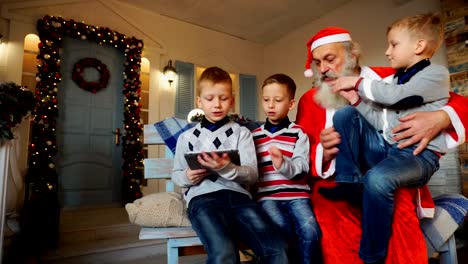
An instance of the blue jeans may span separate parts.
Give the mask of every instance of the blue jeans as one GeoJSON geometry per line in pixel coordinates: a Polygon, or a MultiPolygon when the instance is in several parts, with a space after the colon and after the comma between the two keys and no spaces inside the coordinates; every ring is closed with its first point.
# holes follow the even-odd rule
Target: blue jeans
{"type": "Polygon", "coordinates": [[[376,129],[352,106],[347,106],[337,111],[333,118],[334,127],[341,137],[341,142],[338,147],[339,151],[336,160],[336,181],[362,183],[363,187],[363,198],[362,235],[359,255],[365,262],[372,262],[385,258],[390,234],[394,207],[394,191],[400,187],[419,187],[425,185],[433,174],[439,169],[439,158],[437,154],[427,149],[415,157],[412,153],[415,146],[402,149],[398,149],[396,144],[390,145],[376,129]]]}
{"type": "Polygon", "coordinates": [[[319,244],[320,230],[312,210],[312,205],[310,199],[300,198],[302,199],[284,200],[264,200],[259,202],[262,207],[281,231],[284,238],[286,238],[290,246],[290,263],[320,263],[320,251],[319,244]]]}
{"type": "Polygon", "coordinates": [[[215,263],[219,264],[240,263],[239,256],[235,241],[240,241],[253,250],[259,261],[259,263],[282,264],[288,263],[287,254],[287,245],[276,228],[269,218],[257,204],[246,195],[241,193],[227,190],[222,190],[193,197],[188,206],[188,215],[194,229],[201,240],[208,255],[207,264],[215,263]]]}

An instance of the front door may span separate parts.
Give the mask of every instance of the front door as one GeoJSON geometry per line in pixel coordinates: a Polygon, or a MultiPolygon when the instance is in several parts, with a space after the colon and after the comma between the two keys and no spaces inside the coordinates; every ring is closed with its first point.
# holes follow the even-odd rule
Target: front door
{"type": "MultiPolygon", "coordinates": [[[[58,95],[57,142],[58,147],[57,162],[57,169],[59,180],[59,195],[62,206],[67,207],[103,205],[115,204],[121,202],[121,184],[122,178],[121,169],[123,160],[120,139],[116,141],[115,130],[123,131],[123,86],[124,55],[112,46],[102,45],[85,40],[65,38],[61,56],[62,81],[59,87],[58,95]],[[75,63],[84,58],[96,58],[106,65],[110,72],[110,76],[107,87],[94,94],[79,87],[72,79],[72,71],[75,63]]],[[[99,81],[99,72],[93,68],[89,67],[84,70],[82,75],[86,81],[99,81]]]]}

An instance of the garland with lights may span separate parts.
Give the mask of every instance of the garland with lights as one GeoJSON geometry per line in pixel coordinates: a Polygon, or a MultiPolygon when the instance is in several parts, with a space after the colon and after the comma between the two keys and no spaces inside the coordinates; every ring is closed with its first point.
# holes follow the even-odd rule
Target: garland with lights
{"type": "Polygon", "coordinates": [[[107,87],[110,76],[109,70],[108,70],[106,65],[99,60],[95,58],[83,58],[74,64],[72,71],[72,80],[81,88],[85,90],[90,92],[95,93],[107,87]],[[93,68],[99,72],[100,76],[98,81],[86,81],[83,76],[85,68],[93,68]]]}
{"type": "Polygon", "coordinates": [[[36,78],[37,83],[35,93],[36,107],[33,113],[32,126],[32,137],[29,149],[29,164],[27,180],[29,185],[27,196],[29,200],[40,197],[57,196],[58,192],[58,177],[55,166],[55,157],[57,153],[56,131],[58,110],[58,100],[57,96],[58,86],[61,80],[60,66],[61,60],[59,51],[63,46],[63,39],[67,37],[91,41],[99,44],[113,46],[125,54],[124,70],[123,74],[124,79],[122,92],[125,97],[124,112],[124,127],[125,131],[122,137],[123,148],[122,155],[124,161],[122,168],[123,179],[122,186],[122,199],[124,203],[130,202],[142,196],[141,185],[143,178],[143,154],[141,138],[143,126],[140,122],[140,67],[143,42],[133,37],[129,37],[108,28],[89,25],[71,20],[66,20],[60,17],[46,15],[37,22],[37,29],[40,38],[38,60],[38,72],[36,78]]]}

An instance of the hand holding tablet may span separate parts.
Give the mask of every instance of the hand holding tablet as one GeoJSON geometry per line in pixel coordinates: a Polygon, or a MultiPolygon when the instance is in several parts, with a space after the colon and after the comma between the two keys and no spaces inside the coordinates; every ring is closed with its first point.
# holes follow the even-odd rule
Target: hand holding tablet
{"type": "MultiPolygon", "coordinates": [[[[188,164],[190,169],[194,170],[199,169],[206,169],[210,170],[210,168],[208,168],[199,163],[197,157],[203,154],[200,152],[196,152],[198,153],[188,153],[184,154],[186,160],[188,164]]],[[[225,150],[221,151],[211,151],[204,152],[208,155],[211,155],[211,152],[215,153],[221,157],[226,153],[229,157],[232,163],[237,164],[235,165],[240,165],[240,158],[238,150],[225,150]]]]}

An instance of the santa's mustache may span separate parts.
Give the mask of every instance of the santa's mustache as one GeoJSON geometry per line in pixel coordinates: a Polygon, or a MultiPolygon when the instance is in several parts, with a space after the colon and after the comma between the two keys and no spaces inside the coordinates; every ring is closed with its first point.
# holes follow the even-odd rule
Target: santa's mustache
{"type": "Polygon", "coordinates": [[[325,78],[331,78],[335,79],[338,78],[338,75],[333,72],[329,71],[323,74],[321,74],[320,79],[323,82],[325,78]]]}
{"type": "Polygon", "coordinates": [[[334,93],[331,91],[331,87],[328,83],[323,81],[325,77],[337,79],[337,75],[331,72],[328,72],[323,74],[323,76],[320,76],[320,80],[318,86],[319,87],[315,95],[315,100],[326,109],[338,109],[348,104],[348,102],[343,97],[338,94],[334,93]]]}

